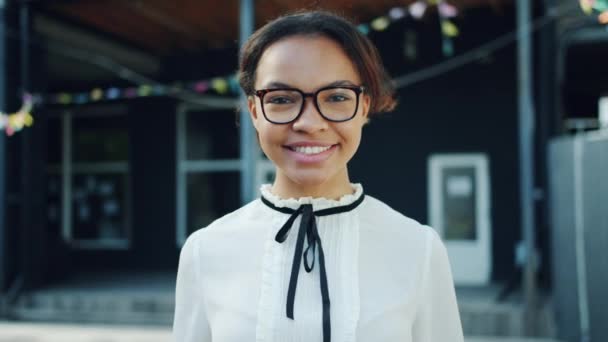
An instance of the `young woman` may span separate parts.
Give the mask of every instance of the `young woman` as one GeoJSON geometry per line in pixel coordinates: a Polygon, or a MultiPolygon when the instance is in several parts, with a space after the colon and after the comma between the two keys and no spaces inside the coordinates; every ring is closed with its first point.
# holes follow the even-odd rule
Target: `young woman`
{"type": "Polygon", "coordinates": [[[336,15],[315,11],[280,17],[258,30],[243,47],[240,57],[240,83],[248,97],[248,105],[262,150],[277,168],[274,184],[262,186],[260,198],[221,218],[190,236],[182,249],[177,280],[174,334],[175,342],[287,342],[291,341],[356,342],[459,342],[463,339],[450,268],[445,248],[435,231],[395,211],[380,201],[364,194],[362,185],[350,183],[347,165],[359,146],[363,127],[372,114],[390,110],[394,107],[393,92],[376,50],[367,38],[351,23],[336,15]]]}

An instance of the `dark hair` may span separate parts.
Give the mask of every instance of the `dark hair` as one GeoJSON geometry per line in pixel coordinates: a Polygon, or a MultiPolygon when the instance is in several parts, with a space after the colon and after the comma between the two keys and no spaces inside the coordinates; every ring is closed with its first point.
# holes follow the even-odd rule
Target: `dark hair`
{"type": "Polygon", "coordinates": [[[382,64],[378,51],[368,38],[364,35],[348,20],[338,15],[323,11],[306,11],[282,16],[268,23],[256,31],[243,46],[240,51],[238,79],[241,87],[247,95],[253,95],[257,67],[262,54],[268,46],[286,37],[298,35],[323,35],[337,42],[353,62],[366,88],[366,92],[371,98],[370,113],[389,112],[397,105],[394,96],[394,88],[391,81],[382,64]]]}

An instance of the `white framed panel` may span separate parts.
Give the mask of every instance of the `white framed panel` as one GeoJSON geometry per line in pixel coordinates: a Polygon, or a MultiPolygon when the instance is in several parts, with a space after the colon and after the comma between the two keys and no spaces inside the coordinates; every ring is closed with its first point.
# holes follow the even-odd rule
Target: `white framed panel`
{"type": "Polygon", "coordinates": [[[190,213],[188,212],[189,202],[189,196],[191,196],[193,191],[202,191],[205,189],[191,189],[188,185],[189,178],[194,179],[199,178],[197,184],[205,183],[200,178],[208,177],[211,179],[225,179],[227,175],[242,172],[242,162],[240,158],[220,159],[198,159],[195,157],[188,157],[188,116],[190,112],[209,112],[202,115],[213,115],[210,108],[203,106],[179,105],[176,117],[176,230],[176,244],[180,249],[185,242],[189,234],[189,225],[188,218],[190,213]]]}
{"type": "MultiPolygon", "coordinates": [[[[101,109],[88,116],[80,113],[75,115],[69,111],[58,115],[53,115],[53,120],[61,120],[61,157],[60,164],[47,164],[47,171],[50,176],[55,178],[60,185],[54,192],[59,192],[59,203],[49,206],[49,219],[60,217],[59,222],[63,239],[70,247],[78,249],[120,249],[128,249],[132,238],[131,225],[131,198],[130,175],[128,161],[111,161],[73,162],[73,131],[72,124],[75,117],[82,119],[91,117],[99,119],[108,118],[126,114],[112,109],[106,112],[101,109]],[[60,207],[60,214],[56,211],[60,207]],[[81,185],[76,187],[75,182],[81,185]]],[[[52,186],[57,188],[57,183],[52,186]]]]}
{"type": "Polygon", "coordinates": [[[491,274],[492,257],[490,212],[491,208],[490,199],[490,187],[488,159],[485,154],[477,153],[469,154],[440,154],[432,155],[428,161],[428,202],[429,224],[438,231],[444,242],[448,251],[455,283],[459,285],[483,285],[489,283],[491,274]]]}

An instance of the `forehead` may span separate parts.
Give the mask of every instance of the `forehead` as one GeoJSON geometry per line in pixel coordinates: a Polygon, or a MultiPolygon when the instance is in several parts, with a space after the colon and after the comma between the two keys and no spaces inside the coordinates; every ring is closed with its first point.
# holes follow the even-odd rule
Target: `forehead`
{"type": "Polygon", "coordinates": [[[263,88],[268,84],[276,82],[282,83],[308,91],[312,90],[339,80],[349,81],[355,84],[360,84],[360,77],[353,62],[338,43],[331,39],[320,35],[313,36],[293,36],[282,39],[268,46],[261,57],[256,70],[256,79],[255,86],[257,90],[263,88]]]}

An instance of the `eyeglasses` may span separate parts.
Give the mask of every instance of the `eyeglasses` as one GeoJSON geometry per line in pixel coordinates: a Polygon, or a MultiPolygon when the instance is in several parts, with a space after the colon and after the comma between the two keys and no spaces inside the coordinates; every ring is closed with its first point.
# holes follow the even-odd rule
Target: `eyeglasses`
{"type": "Polygon", "coordinates": [[[277,88],[256,90],[255,95],[260,98],[261,105],[263,114],[267,121],[277,124],[288,124],[298,119],[303,111],[306,97],[312,97],[315,107],[323,118],[332,122],[342,122],[350,120],[356,115],[358,108],[360,94],[366,89],[362,86],[332,86],[319,89],[313,93],[307,93],[295,88],[277,88]]]}

